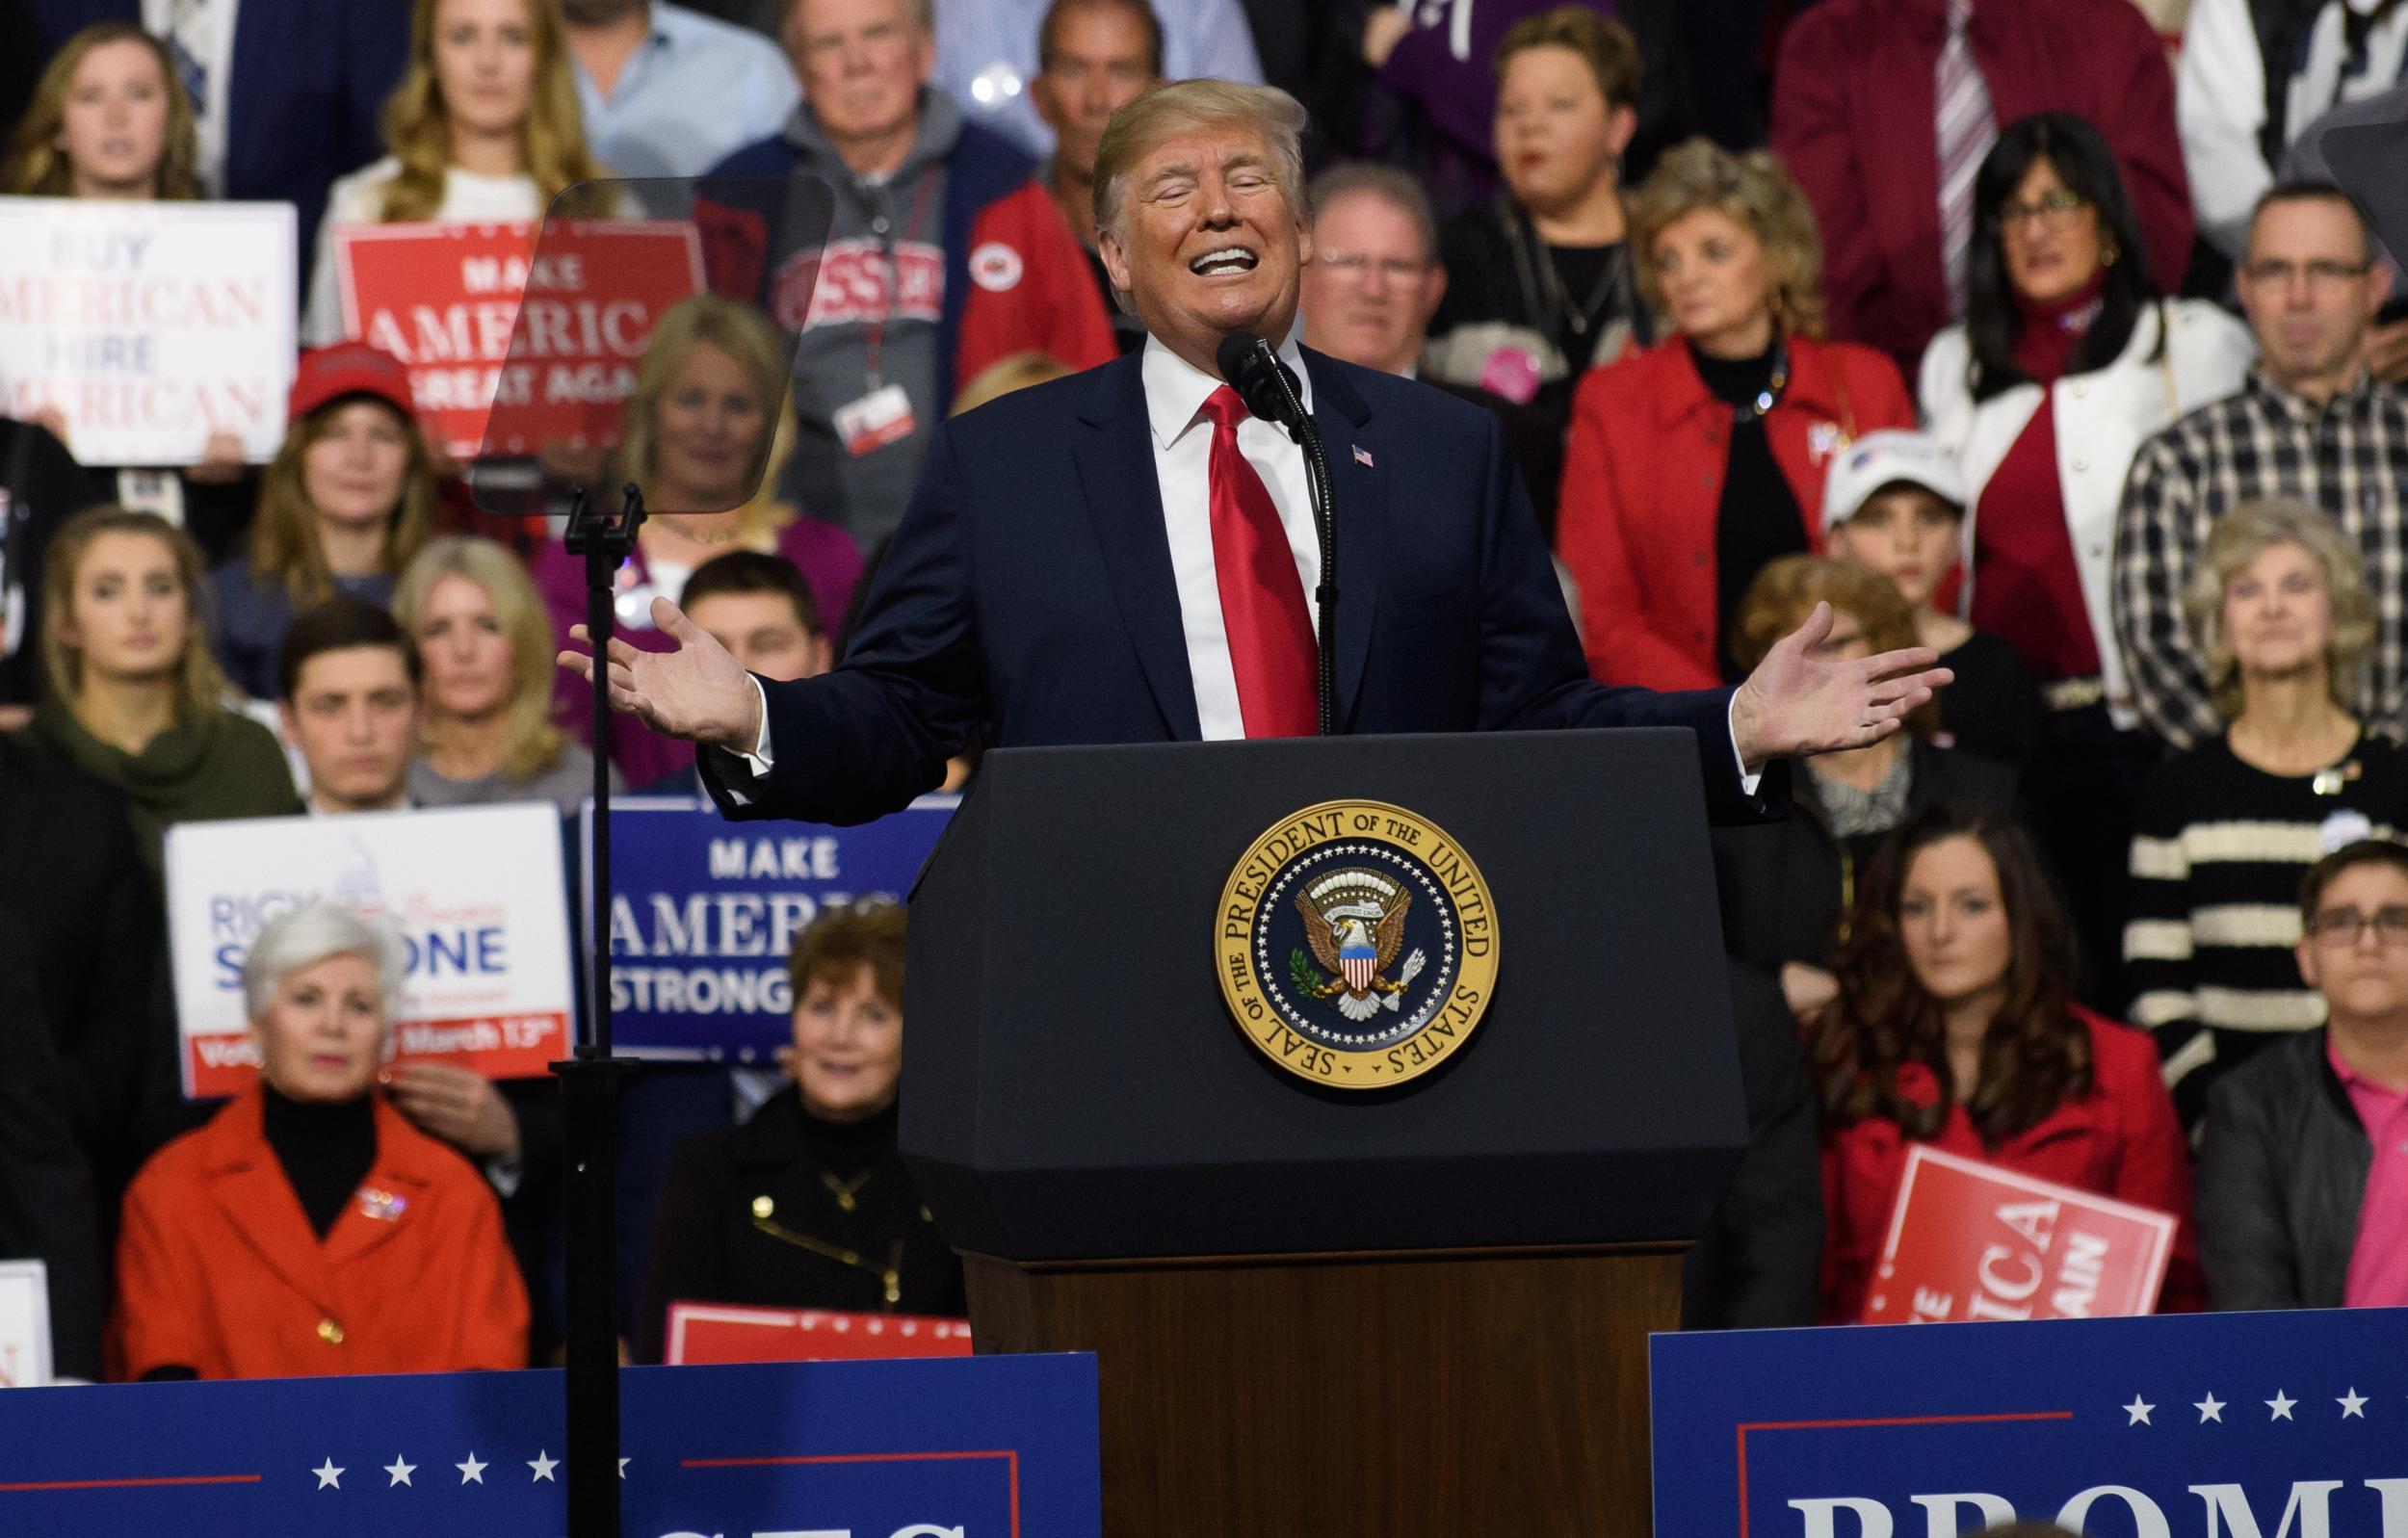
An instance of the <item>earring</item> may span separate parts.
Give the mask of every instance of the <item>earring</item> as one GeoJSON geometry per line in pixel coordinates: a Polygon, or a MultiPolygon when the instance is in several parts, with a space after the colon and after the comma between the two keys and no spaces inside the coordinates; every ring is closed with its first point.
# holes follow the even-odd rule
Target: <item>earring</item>
{"type": "Polygon", "coordinates": [[[2103,267],[2113,267],[2120,256],[2120,248],[2110,244],[2104,253],[2102,259],[2103,267]]]}

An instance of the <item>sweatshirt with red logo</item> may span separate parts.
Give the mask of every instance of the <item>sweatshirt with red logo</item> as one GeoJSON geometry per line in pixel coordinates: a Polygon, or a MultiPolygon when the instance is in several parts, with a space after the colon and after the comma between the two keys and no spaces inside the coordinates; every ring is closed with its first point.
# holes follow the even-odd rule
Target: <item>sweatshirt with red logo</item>
{"type": "Polygon", "coordinates": [[[917,135],[900,167],[880,178],[859,178],[844,164],[805,102],[781,136],[738,150],[710,173],[713,178],[816,176],[833,193],[833,218],[821,240],[787,216],[747,207],[761,196],[724,184],[704,190],[719,202],[701,210],[713,291],[757,302],[797,340],[793,399],[800,431],[781,487],[805,511],[843,525],[869,551],[890,534],[908,502],[929,434],[961,385],[1003,357],[1041,351],[1077,370],[1115,356],[1110,326],[1075,236],[1034,178],[1035,163],[1000,135],[966,121],[948,94],[924,88],[917,135]]]}

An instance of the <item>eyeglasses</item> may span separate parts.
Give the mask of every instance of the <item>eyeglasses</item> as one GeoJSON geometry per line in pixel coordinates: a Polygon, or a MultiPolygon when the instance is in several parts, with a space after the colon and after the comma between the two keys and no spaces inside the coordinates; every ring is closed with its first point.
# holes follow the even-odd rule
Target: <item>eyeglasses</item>
{"type": "Polygon", "coordinates": [[[2075,215],[2086,205],[2086,200],[2071,190],[2061,188],[2046,194],[2033,203],[2006,202],[1999,208],[1997,219],[2002,232],[2010,231],[2028,220],[2048,231],[2060,231],[2070,226],[2075,215]]]}
{"type": "Polygon", "coordinates": [[[2370,916],[2354,909],[2335,908],[2316,913],[2307,925],[2308,933],[2319,944],[2338,949],[2355,947],[2369,926],[2384,947],[2408,943],[2408,905],[2391,905],[2370,916]]]}
{"type": "Polygon", "coordinates": [[[2327,289],[2362,278],[2372,270],[2372,262],[2353,264],[2328,259],[2312,260],[2303,264],[2278,259],[2267,259],[2247,263],[2241,270],[2242,275],[2253,284],[2288,288],[2303,272],[2311,288],[2327,289]]]}
{"type": "Polygon", "coordinates": [[[1397,258],[1374,260],[1359,252],[1321,252],[1316,259],[1322,266],[1352,281],[1360,281],[1374,272],[1391,283],[1405,283],[1420,277],[1431,264],[1397,258]]]}

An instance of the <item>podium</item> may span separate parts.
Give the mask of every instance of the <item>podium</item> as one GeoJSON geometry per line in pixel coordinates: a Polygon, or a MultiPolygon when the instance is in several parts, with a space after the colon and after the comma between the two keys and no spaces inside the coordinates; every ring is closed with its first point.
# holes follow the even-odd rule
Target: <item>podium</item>
{"type": "Polygon", "coordinates": [[[1650,1531],[1647,1333],[1678,1327],[1680,1257],[1728,1185],[1746,1134],[1695,746],[1688,732],[1655,729],[1039,748],[995,751],[914,889],[907,972],[903,1150],[943,1234],[963,1256],[979,1351],[1091,1350],[1099,1356],[1105,1530],[1116,1538],[1644,1537],[1650,1531]],[[1221,992],[1216,945],[1233,870],[1265,832],[1306,807],[1343,799],[1393,803],[1442,828],[1485,874],[1497,929],[1497,974],[1486,1017],[1433,1072],[1371,1092],[1324,1088],[1280,1067],[1242,1030],[1221,992]]]}

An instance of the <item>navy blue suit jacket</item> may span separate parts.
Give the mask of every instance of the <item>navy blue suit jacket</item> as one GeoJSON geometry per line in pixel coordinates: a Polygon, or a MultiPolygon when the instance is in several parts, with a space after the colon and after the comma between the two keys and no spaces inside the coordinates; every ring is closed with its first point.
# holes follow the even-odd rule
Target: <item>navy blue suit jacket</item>
{"type": "MultiPolygon", "coordinates": [[[[1200,735],[1140,375],[1141,353],[1005,397],[935,429],[913,499],[880,563],[843,665],[820,678],[766,685],[774,769],[745,807],[725,795],[727,759],[705,750],[702,776],[725,814],[849,824],[884,815],[935,786],[973,730],[990,746],[1198,741],[1200,735]]],[[[1412,380],[1368,371],[1306,351],[1316,415],[1332,467],[1339,584],[1335,660],[1341,729],[1353,734],[1647,725],[1688,726],[1697,733],[1710,805],[1721,816],[1749,814],[1727,732],[1728,690],[1668,694],[1592,682],[1526,494],[1492,413],[1412,380]]]]}
{"type": "MultiPolygon", "coordinates": [[[[406,68],[410,0],[239,0],[229,81],[217,86],[230,104],[222,196],[232,200],[289,200],[298,208],[298,274],[305,286],[316,230],[333,180],[372,163],[386,153],[380,123],[382,107],[406,68]]],[[[80,28],[104,20],[143,24],[141,0],[34,0],[46,51],[54,51],[80,28]]]]}

